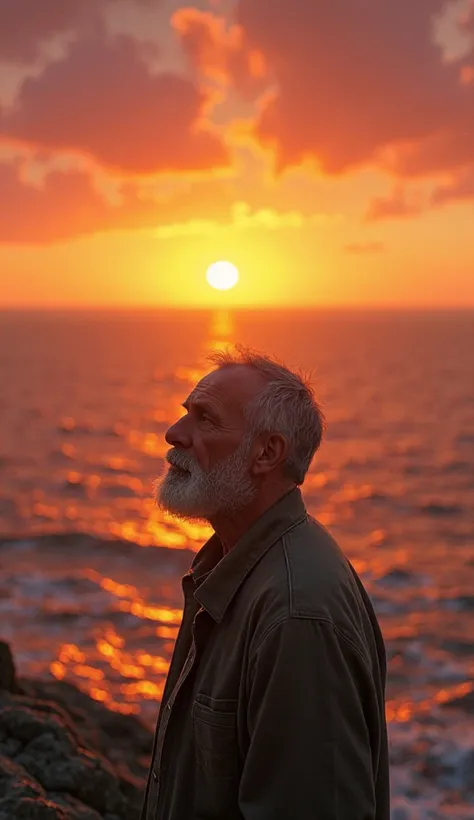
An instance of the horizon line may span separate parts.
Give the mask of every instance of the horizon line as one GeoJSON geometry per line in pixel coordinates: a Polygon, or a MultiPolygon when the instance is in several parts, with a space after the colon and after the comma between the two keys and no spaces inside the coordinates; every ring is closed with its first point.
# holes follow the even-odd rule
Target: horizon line
{"type": "Polygon", "coordinates": [[[356,312],[360,311],[371,312],[379,311],[398,312],[402,311],[413,312],[449,312],[474,311],[474,302],[466,304],[454,304],[442,305],[435,303],[425,304],[383,303],[339,303],[306,305],[302,304],[289,304],[283,305],[273,304],[251,305],[240,304],[232,305],[183,305],[173,304],[165,306],[156,304],[140,303],[129,304],[125,303],[97,304],[80,303],[76,304],[69,303],[59,304],[23,304],[19,303],[5,304],[0,304],[0,313],[10,313],[34,312],[38,313],[71,312],[178,312],[199,312],[220,311],[224,312],[247,311],[267,311],[296,312],[300,311],[309,312],[313,311],[324,312],[337,311],[356,312]]]}

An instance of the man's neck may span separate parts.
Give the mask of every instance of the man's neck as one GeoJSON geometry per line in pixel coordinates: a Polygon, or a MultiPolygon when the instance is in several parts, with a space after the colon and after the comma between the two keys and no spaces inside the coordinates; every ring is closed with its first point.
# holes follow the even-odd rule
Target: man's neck
{"type": "Polygon", "coordinates": [[[294,484],[285,484],[277,487],[268,492],[262,492],[257,496],[253,502],[244,509],[228,514],[217,515],[210,522],[223,546],[223,554],[227,554],[260,517],[271,507],[285,495],[296,487],[294,484]]]}

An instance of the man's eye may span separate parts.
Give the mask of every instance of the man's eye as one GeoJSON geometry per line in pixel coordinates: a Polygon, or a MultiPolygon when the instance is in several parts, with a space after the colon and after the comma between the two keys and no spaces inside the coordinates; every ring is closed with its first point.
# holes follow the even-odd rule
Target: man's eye
{"type": "Polygon", "coordinates": [[[202,410],[198,410],[197,413],[199,420],[206,421],[212,421],[211,417],[206,411],[202,410]]]}

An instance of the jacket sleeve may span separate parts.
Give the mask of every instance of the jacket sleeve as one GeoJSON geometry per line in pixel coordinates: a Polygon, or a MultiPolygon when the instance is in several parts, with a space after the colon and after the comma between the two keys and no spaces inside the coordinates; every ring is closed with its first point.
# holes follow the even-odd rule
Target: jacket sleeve
{"type": "Polygon", "coordinates": [[[239,806],[245,820],[371,820],[376,817],[374,771],[377,753],[377,723],[380,710],[368,662],[355,644],[341,635],[331,623],[313,618],[291,618],[274,626],[265,636],[250,659],[247,721],[250,740],[239,791],[239,806]]]}

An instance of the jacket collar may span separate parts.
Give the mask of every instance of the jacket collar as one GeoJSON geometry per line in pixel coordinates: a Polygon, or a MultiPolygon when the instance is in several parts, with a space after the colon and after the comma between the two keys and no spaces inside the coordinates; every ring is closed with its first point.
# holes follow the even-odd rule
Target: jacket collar
{"type": "Polygon", "coordinates": [[[221,622],[228,607],[245,579],[257,563],[276,541],[306,518],[307,514],[300,490],[296,488],[283,496],[259,518],[234,546],[230,552],[224,555],[222,545],[217,535],[213,535],[197,554],[193,562],[189,573],[194,580],[195,588],[194,597],[217,623],[221,622]]]}

